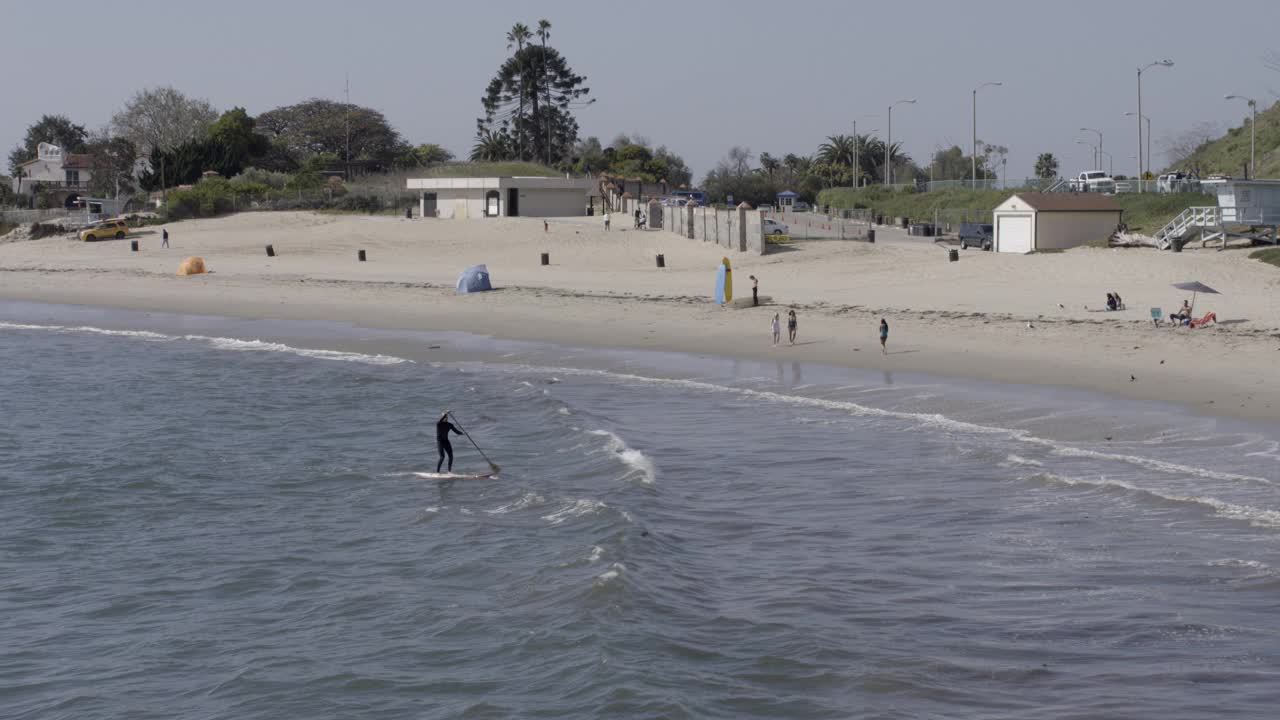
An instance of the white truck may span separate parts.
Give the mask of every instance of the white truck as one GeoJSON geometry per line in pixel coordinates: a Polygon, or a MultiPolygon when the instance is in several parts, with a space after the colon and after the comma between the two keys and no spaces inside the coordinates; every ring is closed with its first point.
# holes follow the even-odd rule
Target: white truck
{"type": "Polygon", "coordinates": [[[1080,172],[1078,176],[1068,181],[1071,191],[1079,192],[1116,193],[1116,185],[1115,180],[1104,172],[1095,170],[1080,172]]]}

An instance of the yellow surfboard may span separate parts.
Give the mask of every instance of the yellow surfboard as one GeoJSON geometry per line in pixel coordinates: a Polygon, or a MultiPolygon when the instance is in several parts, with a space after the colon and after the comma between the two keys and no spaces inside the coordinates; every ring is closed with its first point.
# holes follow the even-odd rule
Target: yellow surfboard
{"type": "Polygon", "coordinates": [[[723,257],[722,262],[725,269],[724,290],[724,301],[726,304],[732,301],[733,296],[732,289],[732,271],[729,258],[723,257]]]}

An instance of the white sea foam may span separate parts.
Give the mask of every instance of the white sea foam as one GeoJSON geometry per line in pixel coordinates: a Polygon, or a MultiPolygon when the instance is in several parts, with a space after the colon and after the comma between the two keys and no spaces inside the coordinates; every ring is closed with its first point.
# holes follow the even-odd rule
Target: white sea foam
{"type": "Polygon", "coordinates": [[[323,360],[353,362],[375,365],[395,365],[412,362],[404,358],[386,355],[372,355],[360,353],[294,347],[287,344],[254,340],[196,335],[186,335],[183,339],[205,342],[216,349],[235,351],[253,351],[286,353],[304,357],[323,360]]]}
{"type": "Polygon", "coordinates": [[[35,330],[58,331],[66,329],[62,326],[54,325],[44,325],[17,323],[13,323],[0,321],[0,329],[35,330]]]}
{"type": "Polygon", "coordinates": [[[568,501],[555,511],[541,517],[553,525],[558,525],[573,517],[579,517],[593,514],[608,507],[604,502],[592,499],[579,499],[568,501]]]}
{"type": "Polygon", "coordinates": [[[1260,561],[1230,558],[1226,558],[1208,562],[1207,565],[1215,567],[1222,567],[1241,568],[1259,571],[1260,572],[1267,572],[1271,569],[1269,565],[1260,561]]]}
{"type": "Polygon", "coordinates": [[[80,326],[72,328],[66,328],[71,331],[122,337],[130,337],[151,340],[176,340],[174,336],[148,331],[118,330],[107,329],[88,326],[80,326]]]}
{"type": "Polygon", "coordinates": [[[1021,466],[1043,467],[1042,463],[1033,459],[1025,458],[1015,454],[1008,454],[1005,461],[1001,464],[1006,467],[1021,466]]]}
{"type": "Polygon", "coordinates": [[[606,430],[591,430],[590,434],[608,438],[606,446],[607,450],[613,453],[616,457],[633,470],[641,473],[641,481],[647,484],[653,484],[656,479],[656,471],[654,465],[650,459],[640,451],[630,447],[621,437],[614,433],[606,430]]]}
{"type": "Polygon", "coordinates": [[[1130,482],[1101,477],[1094,479],[1071,477],[1048,472],[1042,472],[1025,479],[1037,479],[1072,486],[1086,486],[1102,488],[1117,488],[1165,501],[1199,506],[1211,510],[1218,515],[1229,519],[1247,522],[1251,525],[1259,527],[1280,528],[1280,511],[1227,502],[1210,496],[1185,495],[1143,487],[1130,482]]]}
{"type": "Polygon", "coordinates": [[[592,563],[597,562],[602,558],[604,551],[599,545],[593,545],[587,560],[592,563]]]}
{"type": "Polygon", "coordinates": [[[543,504],[545,500],[542,496],[532,492],[528,492],[515,501],[490,510],[486,510],[485,513],[496,515],[505,514],[528,508],[537,505],[543,504]]]}
{"type": "Polygon", "coordinates": [[[941,414],[893,410],[868,406],[845,400],[834,400],[739,387],[731,387],[700,380],[672,378],[659,378],[604,370],[555,367],[520,366],[519,371],[606,377],[642,384],[662,385],[706,392],[727,393],[767,401],[806,407],[815,407],[867,417],[881,417],[901,420],[941,429],[983,435],[996,435],[1049,449],[1063,456],[1091,457],[1132,464],[1163,473],[1220,480],[1276,485],[1276,481],[1261,477],[1218,471],[1138,456],[1094,451],[1075,447],[1037,436],[1025,430],[989,426],[951,418],[941,414]]]}
{"type": "Polygon", "coordinates": [[[562,415],[567,415],[571,414],[570,410],[566,407],[561,407],[556,411],[562,415]]]}
{"type": "Polygon", "coordinates": [[[617,579],[626,568],[622,563],[616,562],[610,564],[609,569],[602,573],[596,577],[596,584],[601,585],[609,583],[617,579]]]}

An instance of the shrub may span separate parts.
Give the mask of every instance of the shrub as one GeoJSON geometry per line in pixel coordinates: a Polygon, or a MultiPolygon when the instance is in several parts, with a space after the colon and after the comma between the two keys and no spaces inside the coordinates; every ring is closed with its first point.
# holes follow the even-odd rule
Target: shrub
{"type": "Polygon", "coordinates": [[[59,224],[47,223],[33,223],[30,228],[28,236],[32,239],[41,239],[41,238],[64,234],[68,232],[66,228],[59,224]]]}
{"type": "MultiPolygon", "coordinates": [[[[270,189],[284,189],[288,183],[290,176],[286,173],[260,169],[249,166],[229,181],[234,185],[251,185],[264,186],[270,189]]],[[[262,194],[256,192],[252,194],[262,194]]]]}

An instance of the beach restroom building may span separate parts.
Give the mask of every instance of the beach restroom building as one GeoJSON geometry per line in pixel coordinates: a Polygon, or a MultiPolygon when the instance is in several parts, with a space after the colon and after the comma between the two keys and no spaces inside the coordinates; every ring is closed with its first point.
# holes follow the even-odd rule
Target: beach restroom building
{"type": "Polygon", "coordinates": [[[537,177],[490,177],[486,178],[412,178],[407,180],[407,189],[418,192],[420,217],[427,218],[468,219],[492,217],[562,217],[586,215],[591,184],[589,179],[537,177]]]}
{"type": "Polygon", "coordinates": [[[1028,253],[1039,250],[1072,248],[1089,242],[1109,239],[1121,222],[1122,208],[1112,197],[1095,193],[1042,193],[1026,192],[1015,194],[993,210],[993,245],[995,252],[1028,253]]]}

